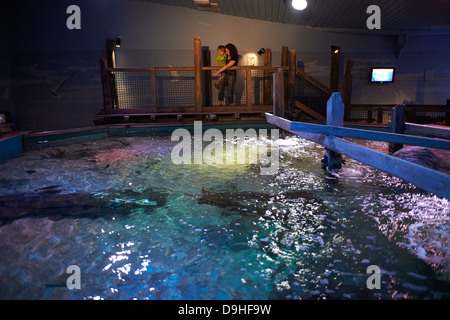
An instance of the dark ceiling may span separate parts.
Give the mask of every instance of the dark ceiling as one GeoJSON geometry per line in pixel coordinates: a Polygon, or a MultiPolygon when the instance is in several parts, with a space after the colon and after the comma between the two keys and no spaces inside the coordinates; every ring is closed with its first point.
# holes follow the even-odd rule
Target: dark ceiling
{"type": "MultiPolygon", "coordinates": [[[[220,10],[210,11],[215,13],[260,20],[318,28],[325,28],[331,31],[356,32],[374,31],[367,28],[366,22],[371,15],[366,12],[369,5],[377,5],[381,10],[381,30],[374,30],[380,33],[450,33],[450,0],[308,0],[308,7],[302,11],[296,11],[291,4],[291,0],[210,0],[211,3],[218,3],[220,10]]],[[[195,10],[199,10],[194,4],[194,0],[138,0],[161,4],[189,8],[195,10]]]]}

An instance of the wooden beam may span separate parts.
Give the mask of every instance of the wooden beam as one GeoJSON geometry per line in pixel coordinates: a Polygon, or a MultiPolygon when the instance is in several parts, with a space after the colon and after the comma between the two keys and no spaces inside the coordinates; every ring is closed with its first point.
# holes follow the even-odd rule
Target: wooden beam
{"type": "Polygon", "coordinates": [[[307,123],[299,122],[291,122],[291,130],[322,134],[327,135],[341,137],[363,139],[396,143],[419,146],[441,149],[450,150],[450,140],[429,138],[403,134],[397,134],[393,133],[351,128],[307,123]]]}
{"type": "MultiPolygon", "coordinates": [[[[411,133],[416,134],[422,135],[426,135],[443,138],[448,139],[450,139],[450,128],[441,126],[442,127],[431,125],[423,125],[412,123],[405,122],[405,129],[411,133]]],[[[391,122],[389,122],[387,126],[391,126],[391,122]]]]}
{"type": "MultiPolygon", "coordinates": [[[[405,129],[405,105],[398,105],[393,108],[391,112],[392,126],[392,132],[395,133],[399,134],[403,134],[405,129]]],[[[402,143],[398,143],[390,142],[389,147],[389,153],[392,154],[399,150],[403,148],[403,144],[402,143]]]]}
{"type": "Polygon", "coordinates": [[[378,169],[398,177],[428,192],[433,193],[440,197],[450,199],[450,175],[401,159],[358,145],[334,136],[329,136],[322,134],[298,131],[292,129],[293,126],[291,121],[266,113],[266,118],[268,122],[277,126],[287,131],[319,144],[334,151],[352,158],[360,162],[378,169]]]}

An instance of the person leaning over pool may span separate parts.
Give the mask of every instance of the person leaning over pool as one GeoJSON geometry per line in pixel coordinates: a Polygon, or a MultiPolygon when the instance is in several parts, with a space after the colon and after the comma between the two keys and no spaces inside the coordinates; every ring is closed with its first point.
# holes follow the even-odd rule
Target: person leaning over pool
{"type": "Polygon", "coordinates": [[[225,85],[228,87],[227,94],[228,92],[228,100],[230,105],[233,105],[234,101],[234,88],[236,81],[236,70],[230,70],[228,69],[234,66],[237,66],[238,64],[239,57],[237,49],[233,44],[230,43],[225,46],[225,50],[227,55],[227,64],[212,75],[217,76],[222,72],[226,71],[225,74],[225,78],[219,84],[219,92],[218,94],[219,106],[223,105],[225,85]]]}

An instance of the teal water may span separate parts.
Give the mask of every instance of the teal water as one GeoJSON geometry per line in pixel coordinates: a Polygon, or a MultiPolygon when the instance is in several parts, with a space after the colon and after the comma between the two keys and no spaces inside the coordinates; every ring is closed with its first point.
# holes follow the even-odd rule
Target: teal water
{"type": "Polygon", "coordinates": [[[2,299],[448,299],[450,295],[449,226],[450,206],[448,201],[425,192],[401,180],[349,159],[338,177],[330,176],[321,170],[322,147],[297,137],[279,139],[280,167],[276,175],[261,175],[261,164],[201,165],[174,165],[169,154],[175,144],[168,135],[157,136],[152,133],[99,139],[76,139],[69,142],[40,140],[26,153],[0,166],[0,295],[2,299]],[[79,265],[81,272],[81,290],[69,290],[66,286],[68,265],[79,265]],[[371,264],[381,268],[380,289],[367,289],[367,269],[371,264]]]}

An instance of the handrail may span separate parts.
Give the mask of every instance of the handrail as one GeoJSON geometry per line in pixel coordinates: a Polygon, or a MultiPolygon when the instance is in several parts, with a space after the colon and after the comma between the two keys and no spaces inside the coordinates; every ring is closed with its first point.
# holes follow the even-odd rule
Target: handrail
{"type": "MultiPolygon", "coordinates": [[[[120,67],[122,68],[108,68],[109,71],[114,72],[119,71],[117,72],[124,71],[194,71],[194,67],[146,67],[126,68],[120,67]]],[[[229,70],[249,70],[247,69],[256,70],[274,71],[283,70],[288,70],[288,68],[286,67],[259,66],[235,66],[228,69],[229,70]]],[[[206,71],[218,70],[222,67],[214,66],[203,66],[201,70],[206,71]]]]}

